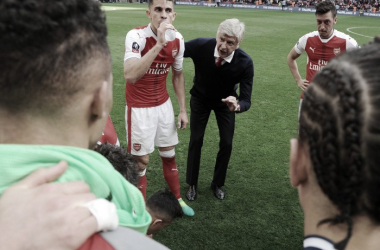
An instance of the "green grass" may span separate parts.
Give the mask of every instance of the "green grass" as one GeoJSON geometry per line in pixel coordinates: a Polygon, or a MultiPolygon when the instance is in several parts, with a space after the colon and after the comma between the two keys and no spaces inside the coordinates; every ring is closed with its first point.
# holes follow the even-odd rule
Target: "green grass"
{"type": "MultiPolygon", "coordinates": [[[[273,11],[182,6],[176,5],[177,16],[174,25],[187,40],[199,37],[215,37],[218,24],[225,19],[235,17],[246,23],[246,34],[241,46],[252,58],[255,64],[255,74],[251,109],[247,112],[237,115],[233,152],[229,166],[225,188],[226,198],[223,202],[215,199],[209,187],[212,176],[218,145],[218,132],[214,115],[211,116],[206,132],[202,155],[199,184],[199,195],[197,200],[188,204],[193,207],[196,213],[195,217],[188,217],[175,221],[172,226],[155,235],[155,239],[172,249],[185,250],[270,249],[301,249],[303,236],[303,218],[296,191],[289,185],[288,168],[289,140],[297,135],[297,116],[300,90],[297,88],[286,63],[287,54],[301,36],[316,29],[315,16],[310,13],[296,13],[273,11]]],[[[137,9],[106,11],[109,30],[108,40],[110,45],[113,61],[114,89],[114,105],[111,115],[122,146],[126,146],[124,123],[124,104],[125,82],[123,75],[124,42],[126,33],[134,27],[148,24],[149,20],[145,14],[146,4],[107,4],[112,7],[131,7],[137,9]]],[[[352,27],[362,27],[351,30],[362,35],[350,34],[361,45],[368,42],[373,35],[380,34],[377,18],[338,16],[337,30],[348,33],[346,29],[352,27]]],[[[187,188],[185,181],[186,161],[189,138],[189,129],[179,132],[180,143],[176,148],[176,155],[180,173],[181,191],[184,201],[187,188]]],[[[159,156],[156,150],[152,155],[147,172],[148,184],[147,196],[159,189],[165,187],[159,156]]],[[[189,91],[192,86],[193,66],[191,59],[185,59],[184,64],[188,110],[189,112],[189,91]]],[[[305,72],[306,56],[302,55],[298,60],[300,71],[303,76],[305,72]]],[[[176,114],[178,107],[170,81],[168,89],[173,101],[176,114]]]]}

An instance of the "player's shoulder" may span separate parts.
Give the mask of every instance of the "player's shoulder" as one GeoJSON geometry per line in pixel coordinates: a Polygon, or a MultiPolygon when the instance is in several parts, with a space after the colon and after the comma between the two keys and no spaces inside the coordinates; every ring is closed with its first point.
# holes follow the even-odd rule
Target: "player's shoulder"
{"type": "Polygon", "coordinates": [[[312,38],[318,38],[319,36],[319,35],[318,31],[313,31],[311,32],[310,32],[301,37],[301,39],[305,39],[306,40],[312,38]]]}
{"type": "Polygon", "coordinates": [[[150,28],[149,30],[148,25],[144,25],[146,26],[139,26],[132,29],[128,31],[127,36],[139,36],[137,37],[142,38],[150,36],[150,28]]]}
{"type": "Polygon", "coordinates": [[[216,39],[214,38],[198,38],[190,40],[189,41],[185,43],[189,44],[193,44],[199,46],[203,46],[211,44],[214,44],[215,47],[216,43],[216,39]]]}
{"type": "Polygon", "coordinates": [[[239,48],[235,50],[236,56],[240,57],[239,58],[239,59],[244,60],[247,62],[253,63],[251,56],[246,52],[243,49],[239,48]]]}
{"type": "Polygon", "coordinates": [[[183,41],[184,38],[182,34],[178,31],[176,31],[176,38],[181,40],[182,39],[183,41]]]}
{"type": "Polygon", "coordinates": [[[356,40],[349,35],[345,33],[341,32],[337,30],[334,30],[334,35],[337,37],[345,40],[352,45],[356,47],[358,47],[358,44],[356,40]]]}

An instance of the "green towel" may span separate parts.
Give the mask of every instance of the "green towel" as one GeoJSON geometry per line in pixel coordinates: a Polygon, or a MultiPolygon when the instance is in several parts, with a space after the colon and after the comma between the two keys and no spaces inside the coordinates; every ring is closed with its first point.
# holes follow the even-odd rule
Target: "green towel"
{"type": "Polygon", "coordinates": [[[87,183],[90,187],[92,192],[99,198],[105,198],[111,201],[116,205],[119,218],[119,225],[124,226],[145,234],[151,222],[151,217],[145,208],[145,203],[141,192],[134,186],[124,179],[103,156],[91,150],[74,147],[45,145],[28,145],[0,144],[0,194],[8,187],[26,176],[38,168],[50,167],[62,160],[68,162],[68,169],[56,182],[63,182],[81,180],[87,183]]]}

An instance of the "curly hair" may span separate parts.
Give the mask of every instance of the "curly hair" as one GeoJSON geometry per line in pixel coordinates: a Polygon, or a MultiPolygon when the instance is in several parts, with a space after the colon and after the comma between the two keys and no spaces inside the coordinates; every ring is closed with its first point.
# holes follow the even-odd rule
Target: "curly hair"
{"type": "Polygon", "coordinates": [[[125,149],[108,143],[104,143],[97,146],[94,150],[104,156],[122,176],[133,185],[137,186],[140,178],[139,169],[137,163],[131,154],[127,153],[125,149]]]}
{"type": "Polygon", "coordinates": [[[0,6],[0,91],[2,95],[0,99],[0,107],[13,113],[22,113],[29,112],[51,114],[68,104],[68,100],[80,90],[84,88],[83,84],[88,84],[83,78],[88,77],[91,66],[98,64],[104,67],[98,71],[96,77],[107,79],[111,72],[110,52],[106,41],[107,31],[105,16],[98,3],[92,0],[1,0],[0,6]]]}
{"type": "Polygon", "coordinates": [[[312,83],[305,93],[301,109],[299,124],[299,138],[300,144],[307,144],[311,160],[319,185],[322,190],[338,209],[341,213],[333,218],[327,218],[319,223],[348,223],[348,229],[347,237],[336,245],[336,249],[344,249],[352,233],[353,217],[360,214],[367,214],[375,223],[380,224],[380,197],[378,193],[380,185],[380,72],[377,68],[380,64],[380,37],[376,37],[374,42],[359,49],[349,51],[331,60],[328,65],[317,74],[312,83]]]}

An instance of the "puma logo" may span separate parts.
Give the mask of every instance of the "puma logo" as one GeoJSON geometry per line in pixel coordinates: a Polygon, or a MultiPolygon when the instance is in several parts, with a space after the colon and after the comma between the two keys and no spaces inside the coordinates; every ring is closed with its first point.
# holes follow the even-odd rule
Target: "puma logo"
{"type": "Polygon", "coordinates": [[[309,47],[310,50],[314,53],[315,53],[315,48],[309,47]]]}

